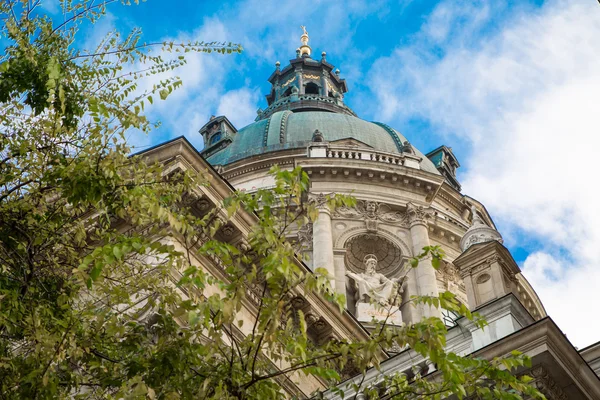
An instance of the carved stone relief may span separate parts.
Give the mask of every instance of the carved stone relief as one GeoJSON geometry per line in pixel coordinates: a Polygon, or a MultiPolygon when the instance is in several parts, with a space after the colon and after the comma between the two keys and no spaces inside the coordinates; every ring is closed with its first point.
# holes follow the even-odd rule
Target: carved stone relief
{"type": "Polygon", "coordinates": [[[567,396],[560,386],[554,380],[543,366],[536,366],[528,373],[534,380],[533,384],[535,385],[537,389],[545,395],[548,400],[568,400],[567,396]]]}
{"type": "Polygon", "coordinates": [[[466,290],[462,279],[456,266],[450,262],[443,262],[439,269],[436,271],[436,275],[438,282],[438,286],[441,291],[447,290],[455,294],[460,301],[467,305],[466,290]]]}
{"type": "Polygon", "coordinates": [[[340,207],[335,210],[335,216],[339,217],[357,219],[364,219],[367,230],[373,232],[377,232],[379,222],[383,222],[391,224],[396,224],[404,227],[408,227],[408,219],[406,213],[392,210],[391,207],[386,204],[372,201],[358,201],[355,207],[340,207]]]}
{"type": "Polygon", "coordinates": [[[407,203],[407,209],[406,213],[408,217],[408,221],[410,225],[419,224],[426,224],[428,219],[430,218],[432,213],[421,206],[418,206],[412,203],[407,203]]]}
{"type": "Polygon", "coordinates": [[[309,201],[313,204],[318,208],[323,208],[327,207],[327,198],[325,194],[323,193],[320,193],[316,194],[309,194],[309,201]]]}
{"type": "Polygon", "coordinates": [[[305,225],[298,231],[298,241],[300,245],[303,249],[311,249],[312,247],[313,235],[313,223],[309,223],[305,225]]]}

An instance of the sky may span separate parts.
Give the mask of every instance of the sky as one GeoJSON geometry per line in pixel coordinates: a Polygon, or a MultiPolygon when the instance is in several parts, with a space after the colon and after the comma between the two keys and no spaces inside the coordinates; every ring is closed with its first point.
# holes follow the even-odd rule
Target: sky
{"type": "MultiPolygon", "coordinates": [[[[298,2],[294,0],[192,1],[169,1],[151,0],[138,6],[110,6],[108,17],[84,32],[87,45],[95,44],[107,31],[142,27],[146,41],[177,40],[229,41],[243,44],[244,53],[232,56],[188,54],[188,64],[177,72],[185,84],[166,103],[156,103],[148,112],[163,125],[146,138],[134,138],[139,150],[183,134],[200,150],[204,144],[197,131],[214,115],[226,115],[238,129],[254,121],[257,109],[266,107],[265,95],[269,90],[268,78],[277,60],[284,66],[294,57],[303,24],[307,27],[314,56],[326,51],[328,61],[338,67],[349,88],[344,101],[363,119],[383,122],[400,130],[420,151],[427,152],[443,144],[452,147],[461,165],[458,174],[463,193],[484,202],[518,264],[540,297],[549,315],[579,349],[600,340],[600,275],[600,223],[598,174],[595,155],[600,149],[600,5],[596,0],[506,1],[392,1],[367,0],[298,2]]],[[[52,0],[45,2],[47,12],[57,12],[52,0]]]]}

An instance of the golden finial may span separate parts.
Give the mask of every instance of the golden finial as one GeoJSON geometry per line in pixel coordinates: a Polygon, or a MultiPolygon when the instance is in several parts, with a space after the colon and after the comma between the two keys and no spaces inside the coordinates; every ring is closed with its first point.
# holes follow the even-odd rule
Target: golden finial
{"type": "Polygon", "coordinates": [[[306,56],[310,57],[311,51],[311,47],[308,45],[309,37],[305,26],[301,25],[301,29],[303,30],[303,33],[301,37],[302,46],[300,46],[300,55],[302,56],[306,56]]]}

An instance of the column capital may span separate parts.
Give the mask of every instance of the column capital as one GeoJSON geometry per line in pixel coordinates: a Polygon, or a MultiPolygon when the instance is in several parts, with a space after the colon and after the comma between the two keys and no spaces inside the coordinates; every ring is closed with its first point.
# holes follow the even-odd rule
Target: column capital
{"type": "Polygon", "coordinates": [[[331,212],[328,205],[328,199],[326,194],[324,193],[311,194],[313,193],[309,194],[309,202],[315,206],[320,212],[326,212],[330,214],[331,214],[331,212]]]}
{"type": "Polygon", "coordinates": [[[410,202],[407,205],[407,213],[409,222],[411,227],[415,225],[427,225],[427,220],[430,216],[429,212],[425,210],[423,206],[418,206],[410,202]]]}

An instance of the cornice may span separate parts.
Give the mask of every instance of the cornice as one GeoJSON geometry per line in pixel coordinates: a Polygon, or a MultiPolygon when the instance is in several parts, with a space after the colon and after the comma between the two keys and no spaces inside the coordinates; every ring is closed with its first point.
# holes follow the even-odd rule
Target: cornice
{"type": "Polygon", "coordinates": [[[381,185],[390,186],[396,188],[400,187],[405,190],[417,193],[422,193],[426,195],[433,192],[442,183],[444,178],[427,172],[406,167],[359,160],[341,160],[325,159],[328,161],[316,159],[298,159],[297,161],[307,172],[313,181],[321,181],[326,179],[333,180],[348,180],[363,181],[367,182],[371,185],[381,185]]]}
{"type": "Polygon", "coordinates": [[[561,368],[563,373],[567,374],[574,385],[590,399],[600,399],[600,380],[557,326],[551,318],[547,317],[504,338],[491,344],[476,352],[472,355],[489,359],[508,355],[512,350],[517,350],[534,358],[534,367],[536,363],[535,356],[547,352],[551,354],[556,366],[561,368]]]}

